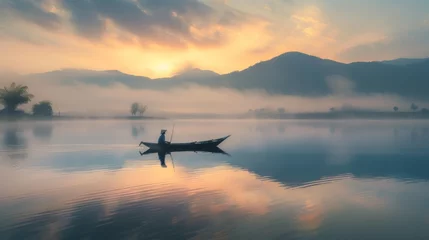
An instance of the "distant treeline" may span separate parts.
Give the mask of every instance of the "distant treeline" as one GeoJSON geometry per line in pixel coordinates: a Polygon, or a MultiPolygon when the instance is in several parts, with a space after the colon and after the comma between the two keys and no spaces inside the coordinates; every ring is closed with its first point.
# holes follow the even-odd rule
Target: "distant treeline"
{"type": "MultiPolygon", "coordinates": [[[[5,116],[23,116],[30,115],[22,110],[20,110],[17,108],[21,105],[29,103],[35,97],[28,92],[28,87],[23,85],[15,84],[17,83],[12,83],[11,85],[0,90],[0,103],[5,107],[0,111],[0,115],[5,116]]],[[[37,103],[32,106],[32,116],[53,117],[53,110],[52,105],[50,101],[42,101],[37,103]]]]}
{"type": "Polygon", "coordinates": [[[410,119],[429,118],[429,110],[426,108],[420,108],[414,103],[412,103],[409,111],[400,111],[397,106],[393,107],[393,111],[380,111],[364,109],[355,108],[348,106],[337,108],[332,107],[328,110],[324,112],[313,112],[291,113],[286,111],[285,108],[270,109],[268,108],[251,109],[243,116],[248,117],[263,118],[286,119],[292,119],[296,118],[303,119],[321,119],[356,118],[393,118],[410,119]]]}
{"type": "MultiPolygon", "coordinates": [[[[4,108],[0,110],[0,117],[14,118],[27,117],[36,117],[51,118],[54,116],[54,112],[51,101],[45,100],[37,103],[33,105],[31,109],[31,113],[28,113],[22,110],[18,109],[19,106],[30,103],[35,96],[29,92],[28,86],[13,83],[9,86],[7,86],[0,90],[0,104],[4,106],[4,108]]],[[[120,117],[123,118],[132,119],[139,118],[143,118],[143,115],[148,107],[139,103],[133,103],[131,106],[131,111],[132,117],[120,117]],[[135,116],[138,114],[140,116],[135,116]]],[[[71,119],[78,118],[69,116],[64,118],[71,119]]],[[[59,111],[58,113],[58,117],[61,117],[59,111]]]]}

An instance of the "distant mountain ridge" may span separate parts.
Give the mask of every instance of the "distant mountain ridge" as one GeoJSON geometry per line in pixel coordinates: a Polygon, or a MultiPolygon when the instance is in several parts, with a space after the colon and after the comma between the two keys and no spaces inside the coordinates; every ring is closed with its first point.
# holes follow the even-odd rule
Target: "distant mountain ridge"
{"type": "Polygon", "coordinates": [[[315,97],[326,96],[335,93],[332,86],[328,80],[333,77],[345,79],[350,83],[355,93],[364,94],[393,94],[409,98],[429,100],[429,59],[401,59],[373,62],[357,62],[347,64],[317,57],[298,52],[288,52],[275,57],[269,60],[260,62],[243,70],[221,75],[211,71],[198,69],[189,69],[175,76],[168,78],[152,79],[147,77],[130,75],[116,70],[100,71],[69,69],[25,76],[29,78],[34,77],[67,84],[85,83],[104,87],[119,83],[131,88],[148,89],[160,89],[165,90],[175,87],[193,84],[210,87],[226,87],[238,90],[260,89],[272,94],[282,94],[315,97]]]}
{"type": "Polygon", "coordinates": [[[395,65],[404,66],[416,63],[420,63],[429,60],[429,58],[400,58],[398,59],[391,60],[379,61],[382,63],[390,64],[395,65]]]}

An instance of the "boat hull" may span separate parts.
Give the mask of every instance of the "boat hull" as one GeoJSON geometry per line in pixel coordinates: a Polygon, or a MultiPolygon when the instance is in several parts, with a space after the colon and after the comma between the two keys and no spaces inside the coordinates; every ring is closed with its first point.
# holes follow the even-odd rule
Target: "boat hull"
{"type": "Polygon", "coordinates": [[[144,145],[152,150],[169,152],[173,151],[196,151],[215,148],[221,143],[231,136],[226,136],[226,137],[215,139],[204,141],[200,141],[185,143],[174,143],[162,145],[155,143],[145,142],[141,142],[140,145],[144,145]]]}
{"type": "Polygon", "coordinates": [[[142,153],[140,152],[141,156],[146,155],[157,153],[159,153],[170,154],[176,152],[191,152],[189,151],[200,153],[209,153],[229,155],[229,154],[225,152],[221,149],[219,147],[216,147],[212,148],[207,148],[199,150],[188,150],[184,149],[168,151],[161,151],[154,149],[151,148],[142,153]]]}

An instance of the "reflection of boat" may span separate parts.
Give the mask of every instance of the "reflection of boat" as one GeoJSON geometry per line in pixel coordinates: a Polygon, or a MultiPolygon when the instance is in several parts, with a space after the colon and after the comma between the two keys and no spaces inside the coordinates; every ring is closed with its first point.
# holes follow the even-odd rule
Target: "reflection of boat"
{"type": "Polygon", "coordinates": [[[140,152],[140,156],[147,155],[157,153],[162,167],[168,167],[165,163],[165,157],[166,155],[170,155],[172,159],[172,152],[202,152],[209,153],[222,154],[230,156],[230,155],[218,147],[212,147],[208,148],[207,146],[207,148],[196,150],[179,149],[171,150],[166,151],[162,149],[155,149],[151,148],[144,152],[140,152]]]}
{"type": "Polygon", "coordinates": [[[171,152],[182,151],[201,151],[207,149],[211,149],[215,148],[221,143],[229,137],[231,136],[229,134],[228,136],[221,138],[204,141],[198,141],[186,143],[172,143],[164,145],[160,145],[156,143],[142,142],[139,144],[141,145],[143,144],[156,152],[159,151],[171,152]]]}
{"type": "Polygon", "coordinates": [[[213,153],[217,153],[226,155],[230,155],[218,147],[213,147],[211,148],[207,148],[199,150],[192,150],[180,149],[165,151],[153,149],[149,149],[142,153],[140,152],[141,155],[146,155],[155,153],[159,153],[170,154],[173,152],[191,152],[189,151],[198,152],[213,153]]]}

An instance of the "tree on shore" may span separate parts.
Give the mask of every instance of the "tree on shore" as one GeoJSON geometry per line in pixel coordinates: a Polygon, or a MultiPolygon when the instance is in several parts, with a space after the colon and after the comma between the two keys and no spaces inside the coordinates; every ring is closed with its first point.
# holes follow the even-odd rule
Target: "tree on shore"
{"type": "Polygon", "coordinates": [[[33,115],[38,116],[53,116],[53,110],[52,105],[50,101],[42,101],[34,105],[33,104],[32,112],[33,110],[33,115]]]}
{"type": "Polygon", "coordinates": [[[414,103],[412,103],[410,107],[412,111],[416,111],[420,108],[414,103]]]}
{"type": "Polygon", "coordinates": [[[24,104],[29,103],[34,96],[28,92],[28,87],[23,85],[17,85],[16,83],[12,83],[9,87],[5,87],[2,89],[0,89],[0,104],[2,104],[5,108],[6,113],[10,114],[16,112],[17,107],[20,105],[24,104]]]}
{"type": "Polygon", "coordinates": [[[141,117],[144,113],[146,111],[147,107],[145,104],[145,106],[139,105],[138,112],[141,117]]]}
{"type": "Polygon", "coordinates": [[[135,102],[135,104],[134,102],[131,106],[131,113],[133,116],[137,114],[139,108],[139,104],[135,102]]]}
{"type": "Polygon", "coordinates": [[[399,109],[396,105],[393,109],[396,113],[399,109]]]}
{"type": "Polygon", "coordinates": [[[134,102],[131,106],[131,114],[134,116],[138,114],[141,116],[142,116],[147,109],[147,106],[146,105],[142,105],[136,102],[134,102]]]}

